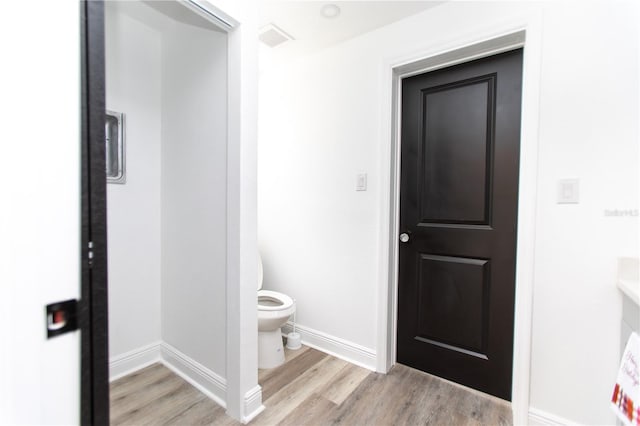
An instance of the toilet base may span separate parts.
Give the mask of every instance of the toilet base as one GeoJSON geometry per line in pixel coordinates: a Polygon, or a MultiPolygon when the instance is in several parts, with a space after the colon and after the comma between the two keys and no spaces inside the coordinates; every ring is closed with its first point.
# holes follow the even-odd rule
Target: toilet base
{"type": "Polygon", "coordinates": [[[277,328],[276,330],[270,331],[258,331],[258,368],[263,369],[268,369],[277,367],[283,364],[285,360],[281,328],[277,328]]]}

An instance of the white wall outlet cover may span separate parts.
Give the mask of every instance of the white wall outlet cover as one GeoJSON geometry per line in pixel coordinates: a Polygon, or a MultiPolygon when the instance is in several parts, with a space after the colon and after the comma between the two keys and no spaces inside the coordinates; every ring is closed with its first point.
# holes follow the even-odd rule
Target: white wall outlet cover
{"type": "Polygon", "coordinates": [[[557,204],[575,204],[579,203],[579,179],[562,179],[558,181],[557,204]]]}

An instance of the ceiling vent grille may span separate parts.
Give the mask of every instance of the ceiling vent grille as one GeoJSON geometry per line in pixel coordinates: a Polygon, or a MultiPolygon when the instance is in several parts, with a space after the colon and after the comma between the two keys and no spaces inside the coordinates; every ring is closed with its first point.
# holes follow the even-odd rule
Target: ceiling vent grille
{"type": "Polygon", "coordinates": [[[294,40],[291,36],[281,29],[274,24],[270,23],[260,29],[259,34],[259,39],[264,43],[270,47],[273,48],[287,41],[294,40]]]}

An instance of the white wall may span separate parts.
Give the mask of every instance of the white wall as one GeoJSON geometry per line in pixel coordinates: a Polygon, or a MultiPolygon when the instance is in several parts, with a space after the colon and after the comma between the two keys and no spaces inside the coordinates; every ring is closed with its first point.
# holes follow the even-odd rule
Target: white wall
{"type": "Polygon", "coordinates": [[[80,289],[80,65],[80,8],[78,2],[9,2],[0,4],[0,46],[6,66],[0,80],[0,113],[3,131],[2,141],[3,164],[0,171],[0,282],[0,424],[78,424],[80,391],[80,332],[74,332],[46,340],[45,304],[79,297],[80,289]]]}
{"type": "Polygon", "coordinates": [[[160,196],[161,98],[161,36],[160,32],[128,16],[122,2],[105,2],[106,108],[125,114],[126,166],[126,184],[107,184],[109,307],[109,349],[111,359],[160,341],[160,252],[160,196]]]}
{"type": "Polygon", "coordinates": [[[162,339],[185,354],[225,378],[226,303],[225,299],[226,273],[226,211],[227,63],[226,34],[175,23],[163,34],[162,77],[162,306],[162,339]]]}
{"type": "Polygon", "coordinates": [[[468,38],[475,32],[532,13],[543,11],[538,174],[531,386],[530,406],[540,412],[582,423],[611,423],[614,419],[607,406],[618,360],[621,301],[615,286],[615,258],[623,255],[638,256],[638,218],[605,218],[604,209],[638,209],[638,12],[633,3],[590,2],[582,3],[450,2],[311,56],[275,66],[262,75],[260,93],[259,150],[259,239],[265,267],[265,288],[282,291],[297,299],[297,319],[300,324],[372,350],[376,349],[377,303],[379,255],[381,196],[387,188],[381,187],[382,166],[380,152],[391,143],[389,135],[381,133],[384,112],[380,76],[389,60],[429,50],[432,45],[456,45],[456,40],[468,38]],[[581,203],[577,205],[556,205],[556,181],[569,177],[580,178],[581,203]],[[368,192],[355,192],[355,173],[368,172],[368,192]]]}
{"type": "Polygon", "coordinates": [[[376,307],[378,220],[378,145],[381,141],[376,119],[379,107],[375,97],[378,87],[378,58],[365,41],[354,47],[349,43],[285,66],[262,78],[260,84],[258,163],[259,190],[258,195],[258,221],[259,243],[264,265],[264,288],[281,291],[297,300],[297,320],[300,324],[374,350],[376,307]],[[357,172],[368,172],[368,191],[355,192],[357,172]]]}
{"type": "Polygon", "coordinates": [[[614,418],[607,406],[616,375],[620,354],[621,295],[615,285],[618,256],[638,256],[638,217],[606,217],[605,210],[639,208],[638,92],[639,86],[638,4],[601,2],[573,7],[569,4],[547,5],[545,16],[540,118],[539,184],[533,323],[531,387],[531,406],[578,422],[595,424],[614,423],[614,418]],[[580,178],[580,205],[558,205],[555,200],[558,179],[580,178]]]}
{"type": "Polygon", "coordinates": [[[227,74],[226,34],[177,22],[144,5],[124,2],[106,2],[107,108],[126,113],[126,155],[127,181],[125,185],[108,184],[110,355],[113,361],[162,341],[221,377],[225,377],[226,198],[227,74]]]}

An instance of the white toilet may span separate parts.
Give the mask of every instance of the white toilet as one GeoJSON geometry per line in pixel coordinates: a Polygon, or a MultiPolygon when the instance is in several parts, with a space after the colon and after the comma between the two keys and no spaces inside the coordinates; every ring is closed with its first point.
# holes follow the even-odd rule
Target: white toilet
{"type": "Polygon", "coordinates": [[[261,369],[267,369],[277,367],[285,362],[281,328],[295,311],[295,304],[292,298],[284,294],[273,291],[262,290],[263,276],[263,268],[261,259],[259,255],[258,260],[258,321],[258,367],[261,369]]]}

